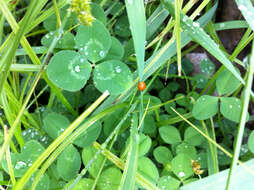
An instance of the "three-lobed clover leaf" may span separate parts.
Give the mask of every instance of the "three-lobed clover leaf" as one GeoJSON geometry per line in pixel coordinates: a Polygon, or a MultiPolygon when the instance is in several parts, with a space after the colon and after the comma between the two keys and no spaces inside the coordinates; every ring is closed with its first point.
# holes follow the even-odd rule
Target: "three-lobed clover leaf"
{"type": "Polygon", "coordinates": [[[91,71],[92,69],[91,64],[87,61],[86,57],[82,55],[77,52],[70,50],[64,50],[55,54],[51,59],[47,68],[47,73],[50,80],[57,86],[65,90],[72,91],[77,91],[81,89],[86,83],[90,76],[91,71]]]}
{"type": "Polygon", "coordinates": [[[116,95],[121,93],[123,92],[131,86],[132,82],[132,74],[130,70],[127,65],[126,65],[120,61],[116,60],[109,60],[111,61],[106,61],[99,64],[95,66],[93,80],[94,80],[94,84],[97,89],[102,92],[108,90],[110,94],[116,95]]]}
{"type": "Polygon", "coordinates": [[[111,46],[112,42],[110,34],[106,28],[100,21],[97,20],[93,22],[92,26],[86,26],[82,25],[78,27],[77,33],[75,39],[76,46],[81,54],[86,57],[90,61],[94,63],[95,63],[105,58],[111,46]]]}

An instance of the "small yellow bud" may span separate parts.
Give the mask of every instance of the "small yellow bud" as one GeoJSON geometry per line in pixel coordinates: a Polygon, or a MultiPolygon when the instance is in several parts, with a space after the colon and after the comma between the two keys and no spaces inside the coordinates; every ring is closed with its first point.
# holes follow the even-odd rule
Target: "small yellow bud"
{"type": "Polygon", "coordinates": [[[90,6],[91,0],[72,0],[71,5],[71,11],[75,13],[76,14],[78,18],[81,23],[86,25],[88,26],[92,26],[92,24],[95,19],[92,15],[91,12],[91,8],[90,6]]]}

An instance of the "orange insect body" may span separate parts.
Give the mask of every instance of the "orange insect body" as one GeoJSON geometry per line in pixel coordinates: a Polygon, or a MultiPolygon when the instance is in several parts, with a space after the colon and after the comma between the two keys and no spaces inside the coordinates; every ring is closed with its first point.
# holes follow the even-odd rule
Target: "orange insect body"
{"type": "Polygon", "coordinates": [[[144,91],[146,89],[146,85],[145,82],[142,81],[138,83],[138,88],[140,91],[144,91]]]}

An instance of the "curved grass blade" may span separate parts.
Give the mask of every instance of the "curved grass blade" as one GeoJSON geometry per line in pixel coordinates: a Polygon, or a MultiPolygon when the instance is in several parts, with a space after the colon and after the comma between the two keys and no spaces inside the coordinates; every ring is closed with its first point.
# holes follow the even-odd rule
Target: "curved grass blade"
{"type": "Polygon", "coordinates": [[[161,3],[147,20],[146,25],[146,39],[148,39],[152,37],[152,36],[158,29],[165,20],[168,17],[169,13],[162,5],[161,3]]]}
{"type": "Polygon", "coordinates": [[[247,84],[244,91],[244,95],[242,96],[243,108],[242,107],[240,122],[238,127],[237,136],[234,145],[234,151],[233,158],[229,172],[226,189],[231,189],[232,185],[233,177],[233,173],[235,176],[236,171],[234,171],[236,167],[239,156],[244,133],[245,125],[247,119],[249,103],[251,90],[253,81],[254,67],[254,43],[253,41],[252,47],[252,51],[249,68],[248,69],[248,75],[247,84]]]}
{"type": "MultiPolygon", "coordinates": [[[[242,84],[246,84],[242,78],[239,73],[237,73],[234,67],[230,61],[227,58],[224,53],[220,50],[218,46],[205,31],[201,28],[199,23],[195,22],[194,22],[187,16],[182,13],[181,14],[181,25],[183,30],[186,31],[191,38],[198,43],[225,66],[242,84]]],[[[163,0],[163,2],[165,6],[174,17],[174,4],[169,1],[171,0],[163,0]]]]}
{"type": "Polygon", "coordinates": [[[143,0],[125,0],[126,8],[127,10],[130,27],[133,38],[135,51],[136,53],[138,68],[139,77],[142,82],[143,79],[144,62],[145,50],[146,30],[146,20],[145,15],[144,4],[143,0]]]}
{"type": "Polygon", "coordinates": [[[99,104],[105,100],[109,95],[109,91],[105,91],[96,101],[79,116],[67,129],[51,143],[48,147],[37,159],[21,178],[19,180],[13,188],[13,190],[19,190],[23,189],[23,188],[29,179],[32,175],[48,157],[68,136],[72,133],[85,118],[93,112],[93,110],[97,108],[99,104]]]}
{"type": "Polygon", "coordinates": [[[132,119],[131,132],[130,138],[129,151],[123,174],[121,182],[120,190],[134,190],[135,186],[135,180],[137,168],[138,154],[138,140],[137,138],[138,132],[137,128],[138,124],[137,114],[134,114],[132,119]]]}
{"type": "Polygon", "coordinates": [[[238,7],[241,12],[241,13],[246,20],[249,25],[252,29],[254,32],[254,21],[253,23],[254,17],[254,8],[251,2],[251,0],[235,0],[236,3],[238,7]]]}

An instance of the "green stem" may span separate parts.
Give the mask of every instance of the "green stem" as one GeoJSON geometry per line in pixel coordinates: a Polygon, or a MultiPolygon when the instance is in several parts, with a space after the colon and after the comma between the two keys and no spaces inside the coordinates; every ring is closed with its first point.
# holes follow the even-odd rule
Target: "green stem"
{"type": "Polygon", "coordinates": [[[229,174],[227,179],[226,190],[231,189],[231,181],[233,174],[234,170],[236,167],[237,163],[240,153],[241,146],[243,137],[244,130],[248,112],[248,108],[249,104],[251,90],[252,86],[254,70],[254,42],[252,45],[252,52],[250,60],[250,64],[248,70],[248,78],[246,86],[244,92],[243,91],[244,94],[241,99],[243,103],[243,107],[241,113],[240,123],[239,124],[236,138],[234,144],[235,145],[234,148],[233,159],[231,163],[231,168],[230,166],[229,174]]]}

